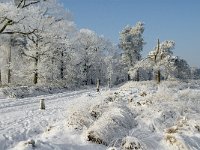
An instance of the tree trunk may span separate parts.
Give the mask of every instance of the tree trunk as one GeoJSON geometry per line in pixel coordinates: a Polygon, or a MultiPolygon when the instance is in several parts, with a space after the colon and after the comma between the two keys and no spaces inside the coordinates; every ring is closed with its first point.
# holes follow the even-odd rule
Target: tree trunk
{"type": "Polygon", "coordinates": [[[36,84],[38,83],[38,63],[39,57],[37,52],[36,54],[35,60],[35,64],[34,68],[35,66],[34,76],[33,83],[36,84]]]}
{"type": "Polygon", "coordinates": [[[8,84],[11,83],[11,68],[10,70],[11,64],[11,47],[9,48],[8,57],[8,75],[7,73],[8,79],[8,84]]]}
{"type": "Polygon", "coordinates": [[[152,74],[150,70],[148,73],[148,79],[149,81],[152,80],[152,74]]]}
{"type": "Polygon", "coordinates": [[[84,81],[83,79],[84,85],[88,85],[88,70],[86,65],[85,64],[84,73],[84,81]]]}
{"type": "Polygon", "coordinates": [[[2,85],[1,74],[1,68],[0,71],[0,87],[2,85]]]}
{"type": "Polygon", "coordinates": [[[160,52],[160,42],[158,38],[157,46],[157,50],[155,55],[154,58],[155,63],[157,63],[157,57],[160,52]]]}
{"type": "Polygon", "coordinates": [[[64,53],[62,49],[61,54],[61,66],[60,73],[61,79],[64,79],[64,62],[63,61],[64,53]]]}
{"type": "Polygon", "coordinates": [[[157,82],[159,85],[161,78],[161,74],[159,69],[157,72],[157,82]]]}
{"type": "Polygon", "coordinates": [[[8,83],[11,83],[11,71],[12,70],[8,69],[8,83]]]}
{"type": "Polygon", "coordinates": [[[100,81],[101,80],[97,79],[97,89],[96,89],[98,93],[100,89],[99,90],[100,82],[100,81]]]}
{"type": "Polygon", "coordinates": [[[36,71],[34,74],[34,84],[37,84],[38,82],[38,73],[36,71]]]}
{"type": "Polygon", "coordinates": [[[8,84],[11,83],[11,68],[10,70],[11,64],[11,55],[12,41],[12,35],[10,38],[10,46],[8,52],[8,75],[7,73],[8,84]]]}
{"type": "Polygon", "coordinates": [[[129,73],[128,76],[128,81],[132,80],[131,79],[129,73]]]}
{"type": "MultiPolygon", "coordinates": [[[[158,54],[160,54],[160,42],[158,38],[158,46],[157,44],[158,48],[157,46],[157,52],[155,58],[155,63],[157,63],[157,59],[156,61],[158,54]]],[[[157,77],[157,79],[156,79],[158,84],[160,83],[161,79],[161,74],[160,69],[158,69],[157,74],[156,78],[157,77]]]]}
{"type": "Polygon", "coordinates": [[[51,77],[51,81],[55,80],[54,79],[54,73],[53,69],[54,61],[54,57],[52,57],[51,60],[52,66],[51,77]]]}
{"type": "Polygon", "coordinates": [[[154,57],[154,61],[156,64],[157,55],[155,55],[154,57]]]}
{"type": "Polygon", "coordinates": [[[108,81],[108,88],[112,87],[111,86],[111,78],[109,78],[108,81]]]}
{"type": "Polygon", "coordinates": [[[136,75],[136,81],[139,81],[140,79],[139,74],[139,70],[137,70],[136,75]]]}
{"type": "Polygon", "coordinates": [[[83,66],[84,68],[83,73],[85,74],[85,78],[83,82],[84,82],[85,85],[89,85],[89,70],[91,66],[86,65],[88,64],[88,60],[85,60],[85,62],[83,66]]]}

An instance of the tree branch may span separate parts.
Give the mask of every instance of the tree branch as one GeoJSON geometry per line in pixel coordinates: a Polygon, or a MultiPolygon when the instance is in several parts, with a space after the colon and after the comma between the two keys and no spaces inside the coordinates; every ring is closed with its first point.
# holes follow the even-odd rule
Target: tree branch
{"type": "Polygon", "coordinates": [[[37,29],[33,29],[35,30],[29,32],[15,31],[11,31],[3,32],[1,33],[0,31],[0,34],[11,34],[9,35],[17,34],[28,35],[33,34],[36,30],[37,32],[37,29]]]}
{"type": "Polygon", "coordinates": [[[24,50],[23,52],[22,50],[21,55],[27,56],[25,57],[29,57],[35,59],[37,58],[31,55],[26,54],[24,50]]]}
{"type": "MultiPolygon", "coordinates": [[[[31,5],[36,4],[40,2],[40,0],[32,2],[31,2],[27,4],[23,3],[25,4],[21,7],[23,8],[27,7],[31,5]]],[[[24,0],[24,1],[25,1],[26,0],[24,0]]]]}
{"type": "MultiPolygon", "coordinates": [[[[8,32],[4,32],[8,26],[10,26],[18,23],[22,20],[26,18],[24,17],[22,18],[17,21],[13,21],[13,20],[6,17],[4,17],[4,18],[0,23],[4,23],[7,19],[7,21],[0,30],[0,34],[15,34],[16,32],[17,31],[8,32]]],[[[18,32],[19,34],[21,33],[19,32],[18,32]]],[[[22,31],[21,34],[23,33],[22,31]]]]}
{"type": "MultiPolygon", "coordinates": [[[[26,4],[26,1],[28,0],[21,0],[17,6],[17,8],[24,8],[29,6],[35,4],[39,3],[41,0],[37,0],[30,2],[26,4]]],[[[45,1],[47,0],[43,0],[45,1]]]]}
{"type": "Polygon", "coordinates": [[[0,30],[0,34],[4,32],[3,31],[7,28],[5,27],[10,26],[14,24],[14,21],[7,18],[6,17],[3,21],[4,23],[6,19],[7,21],[0,30]]]}

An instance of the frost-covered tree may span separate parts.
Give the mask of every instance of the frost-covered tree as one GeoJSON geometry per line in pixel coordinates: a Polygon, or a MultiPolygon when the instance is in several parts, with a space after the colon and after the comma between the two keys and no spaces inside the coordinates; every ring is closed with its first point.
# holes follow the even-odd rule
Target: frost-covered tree
{"type": "Polygon", "coordinates": [[[170,58],[172,55],[173,54],[172,51],[173,50],[175,46],[175,42],[173,41],[169,41],[167,40],[163,42],[160,45],[159,38],[158,41],[157,47],[155,47],[153,51],[150,52],[149,57],[154,63],[154,71],[155,69],[157,73],[156,74],[156,79],[158,83],[160,82],[161,78],[161,70],[163,67],[164,65],[164,69],[169,68],[167,69],[173,68],[170,65],[170,58]]]}
{"type": "MultiPolygon", "coordinates": [[[[33,34],[29,35],[26,36],[26,45],[21,51],[22,56],[28,57],[33,62],[31,67],[30,68],[30,72],[33,72],[33,83],[36,84],[38,83],[39,75],[41,79],[47,79],[47,81],[50,73],[52,77],[52,71],[53,71],[55,75],[55,70],[49,70],[50,68],[53,69],[53,67],[57,68],[60,67],[60,71],[56,71],[59,72],[62,79],[63,79],[63,64],[65,45],[67,44],[67,40],[69,37],[68,33],[73,31],[74,29],[74,25],[72,21],[70,20],[63,20],[62,18],[62,14],[58,19],[57,17],[59,16],[50,16],[49,13],[40,7],[36,7],[34,13],[31,13],[32,16],[29,18],[35,20],[35,22],[31,22],[30,24],[27,24],[28,30],[31,28],[36,30],[33,34]],[[45,11],[40,11],[43,10],[45,11]]],[[[59,6],[58,8],[55,9],[59,9],[59,6]]]]}
{"type": "MultiPolygon", "coordinates": [[[[26,8],[22,7],[18,8],[12,3],[0,3],[6,11],[0,10],[4,13],[0,14],[13,19],[14,20],[19,20],[15,23],[6,27],[1,34],[1,38],[6,35],[10,35],[10,34],[14,37],[13,41],[14,41],[13,47],[14,51],[12,52],[13,56],[13,63],[11,64],[15,78],[15,82],[19,81],[18,85],[22,80],[26,85],[30,79],[34,84],[38,83],[39,76],[43,81],[47,81],[50,75],[56,75],[61,71],[57,71],[61,66],[61,62],[66,58],[61,58],[61,54],[66,48],[69,42],[70,37],[74,29],[74,24],[71,18],[71,14],[67,12],[54,1],[48,1],[48,3],[39,3],[39,0],[37,3],[31,3],[34,1],[26,1],[26,8]],[[27,7],[31,5],[33,7],[27,7]]],[[[5,42],[1,44],[5,44],[5,42]]]]}
{"type": "Polygon", "coordinates": [[[186,79],[190,79],[191,77],[191,69],[186,60],[182,59],[178,57],[176,57],[172,59],[171,62],[172,63],[174,68],[173,75],[174,78],[182,79],[182,80],[186,79]]]}
{"type": "Polygon", "coordinates": [[[129,68],[134,66],[136,62],[140,60],[141,58],[141,53],[143,49],[144,41],[143,36],[144,28],[144,24],[141,22],[137,22],[135,26],[132,27],[128,26],[125,27],[120,34],[120,42],[119,46],[122,50],[123,49],[122,59],[124,63],[128,72],[129,68]]]}
{"type": "Polygon", "coordinates": [[[78,79],[81,81],[80,84],[86,85],[95,83],[97,78],[98,78],[102,81],[104,75],[103,68],[105,67],[104,56],[107,50],[108,52],[109,50],[108,46],[109,44],[103,37],[99,36],[94,32],[88,29],[81,29],[79,33],[77,33],[75,45],[74,46],[77,51],[75,60],[73,61],[76,61],[76,71],[78,75],[77,78],[78,79]]]}
{"type": "Polygon", "coordinates": [[[194,67],[192,67],[191,70],[191,78],[196,80],[200,79],[200,68],[194,67]]]}
{"type": "Polygon", "coordinates": [[[130,76],[131,79],[137,78],[135,77],[138,76],[140,81],[147,80],[152,80],[153,78],[153,67],[154,63],[150,62],[152,61],[147,58],[145,58],[137,62],[135,66],[130,68],[130,70],[128,72],[130,76]],[[138,71],[139,69],[139,73],[138,75],[138,71]]]}
{"type": "MultiPolygon", "coordinates": [[[[23,28],[18,28],[19,26],[23,26],[23,25],[26,20],[25,18],[29,16],[28,15],[26,12],[30,7],[28,6],[31,6],[35,4],[40,4],[38,3],[42,2],[46,0],[15,0],[14,3],[10,0],[1,0],[0,3],[0,34],[22,34],[24,35],[31,34],[35,31],[34,30],[27,32],[24,31],[23,28]]],[[[47,0],[49,1],[51,0],[47,0]]]]}
{"type": "Polygon", "coordinates": [[[114,50],[115,50],[110,57],[107,57],[106,62],[107,66],[108,65],[107,69],[108,83],[109,87],[112,87],[112,85],[116,85],[120,83],[125,82],[127,79],[127,71],[128,70],[124,69],[124,64],[121,58],[121,53],[116,46],[115,48],[114,46],[114,50]]]}
{"type": "Polygon", "coordinates": [[[128,26],[125,27],[120,34],[120,42],[119,46],[124,50],[123,57],[126,59],[124,60],[129,66],[133,66],[135,62],[141,59],[141,53],[143,49],[144,41],[143,36],[144,28],[144,24],[141,22],[137,22],[135,26],[132,27],[128,26]]]}
{"type": "Polygon", "coordinates": [[[3,78],[2,80],[4,84],[10,84],[11,82],[11,76],[12,76],[11,74],[12,70],[11,72],[12,66],[12,57],[13,51],[14,39],[13,41],[14,36],[12,35],[13,36],[7,35],[3,35],[2,37],[1,35],[0,42],[1,40],[0,49],[1,53],[0,51],[1,67],[1,73],[2,73],[1,77],[3,78]]]}
{"type": "Polygon", "coordinates": [[[136,75],[138,70],[140,70],[140,80],[152,80],[154,75],[154,78],[155,76],[158,83],[159,83],[161,79],[173,79],[171,78],[185,79],[190,77],[190,68],[186,61],[175,56],[173,56],[173,54],[172,50],[173,50],[175,46],[175,42],[173,41],[167,40],[161,43],[160,43],[158,39],[158,43],[157,45],[149,54],[147,58],[143,59],[136,64],[135,66],[130,69],[129,73],[132,78],[134,78],[136,75]]]}
{"type": "MultiPolygon", "coordinates": [[[[7,68],[7,82],[4,83],[11,83],[11,68],[13,67],[12,64],[12,57],[13,51],[11,50],[14,45],[15,38],[20,35],[24,35],[24,36],[32,34],[35,32],[35,29],[32,29],[28,31],[25,31],[25,23],[27,23],[28,13],[30,11],[28,6],[35,4],[37,4],[35,2],[31,1],[27,2],[29,1],[24,0],[23,7],[18,8],[12,1],[6,0],[8,1],[1,1],[0,6],[0,34],[1,38],[5,38],[6,37],[9,42],[9,43],[6,47],[7,52],[6,53],[7,55],[5,59],[8,61],[6,62],[7,68]]],[[[6,45],[7,42],[3,42],[2,45],[6,45]]],[[[39,3],[40,1],[36,2],[39,3]]]]}

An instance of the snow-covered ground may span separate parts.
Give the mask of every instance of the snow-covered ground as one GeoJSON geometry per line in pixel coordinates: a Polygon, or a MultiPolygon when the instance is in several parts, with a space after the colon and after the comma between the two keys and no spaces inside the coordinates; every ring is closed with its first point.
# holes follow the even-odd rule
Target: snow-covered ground
{"type": "Polygon", "coordinates": [[[129,82],[119,87],[108,90],[104,89],[97,93],[94,88],[70,92],[65,92],[57,94],[20,99],[0,98],[0,150],[5,150],[9,149],[16,150],[29,150],[33,149],[38,150],[89,150],[122,149],[169,150],[177,149],[178,150],[200,150],[200,81],[183,82],[173,81],[165,81],[158,85],[154,82],[129,82]],[[45,99],[46,110],[40,110],[40,100],[45,99]]]}

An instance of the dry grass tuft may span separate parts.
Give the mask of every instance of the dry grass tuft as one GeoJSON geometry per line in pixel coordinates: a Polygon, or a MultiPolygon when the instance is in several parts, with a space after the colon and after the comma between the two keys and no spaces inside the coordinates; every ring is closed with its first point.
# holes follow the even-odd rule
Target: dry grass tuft
{"type": "Polygon", "coordinates": [[[165,138],[166,141],[173,145],[174,144],[177,142],[177,139],[175,138],[176,137],[169,134],[167,134],[165,138]]]}
{"type": "Polygon", "coordinates": [[[139,95],[143,97],[147,96],[147,93],[146,92],[143,92],[139,95]]]}
{"type": "Polygon", "coordinates": [[[142,150],[143,149],[138,139],[134,137],[126,136],[128,137],[123,138],[122,140],[121,149],[124,150],[142,150]]]}
{"type": "Polygon", "coordinates": [[[87,140],[98,144],[102,144],[107,146],[107,143],[105,142],[101,139],[100,139],[96,133],[97,132],[91,131],[90,131],[87,136],[87,140]]]}
{"type": "Polygon", "coordinates": [[[178,127],[177,126],[173,126],[173,127],[166,129],[166,131],[165,132],[169,134],[172,134],[177,132],[178,131],[178,127]]]}

